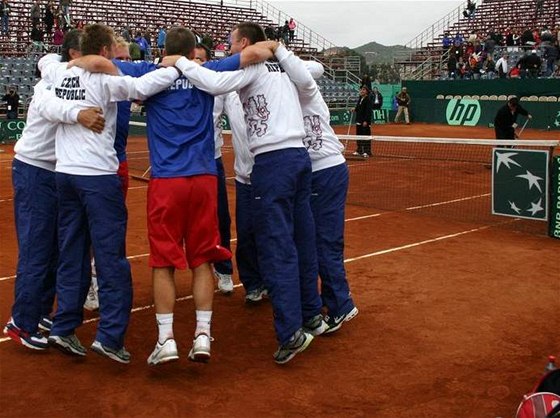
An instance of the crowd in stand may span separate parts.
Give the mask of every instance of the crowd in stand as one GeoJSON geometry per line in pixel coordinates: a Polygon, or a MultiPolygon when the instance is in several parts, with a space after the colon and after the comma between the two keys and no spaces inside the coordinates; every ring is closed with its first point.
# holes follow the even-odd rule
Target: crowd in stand
{"type": "Polygon", "coordinates": [[[539,28],[522,30],[515,28],[507,28],[503,31],[492,29],[485,34],[473,32],[465,36],[459,32],[453,36],[448,32],[444,34],[442,44],[447,61],[447,78],[454,79],[506,78],[555,77],[560,76],[558,63],[560,35],[560,27],[551,29],[546,26],[539,28]]]}

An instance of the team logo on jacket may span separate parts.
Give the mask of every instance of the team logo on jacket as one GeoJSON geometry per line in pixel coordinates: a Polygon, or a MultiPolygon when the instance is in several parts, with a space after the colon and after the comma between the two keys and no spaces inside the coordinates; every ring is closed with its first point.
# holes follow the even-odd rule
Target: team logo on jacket
{"type": "Polygon", "coordinates": [[[243,105],[246,123],[250,131],[250,136],[255,136],[262,137],[267,132],[268,126],[267,122],[270,116],[270,112],[267,107],[268,104],[264,95],[250,96],[243,105]]]}
{"type": "Polygon", "coordinates": [[[322,147],[322,133],[319,116],[314,115],[312,116],[304,116],[304,124],[306,135],[303,139],[303,143],[309,151],[309,149],[316,151],[320,150],[322,147]]]}

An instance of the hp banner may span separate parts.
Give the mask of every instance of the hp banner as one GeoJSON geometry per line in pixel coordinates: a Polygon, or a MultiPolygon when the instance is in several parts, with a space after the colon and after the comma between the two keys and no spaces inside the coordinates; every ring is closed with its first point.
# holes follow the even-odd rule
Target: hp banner
{"type": "Polygon", "coordinates": [[[548,217],[548,192],[549,188],[548,169],[549,155],[548,151],[523,150],[504,148],[494,148],[493,153],[492,176],[492,214],[528,219],[546,221],[548,217]]]}

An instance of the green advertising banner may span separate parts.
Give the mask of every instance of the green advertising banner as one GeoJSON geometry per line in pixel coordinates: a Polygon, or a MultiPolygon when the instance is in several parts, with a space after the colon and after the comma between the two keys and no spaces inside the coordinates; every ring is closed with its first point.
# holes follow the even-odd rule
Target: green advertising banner
{"type": "MultiPolygon", "coordinates": [[[[441,124],[447,124],[453,126],[480,126],[493,127],[493,122],[499,108],[505,105],[505,101],[496,101],[465,99],[413,99],[411,106],[411,118],[413,122],[419,122],[441,124]]],[[[520,103],[533,117],[526,127],[531,128],[555,130],[560,130],[560,102],[532,102],[524,101],[520,103]]],[[[524,123],[525,118],[519,115],[517,123],[524,123]]]]}
{"type": "Polygon", "coordinates": [[[506,148],[495,148],[493,152],[492,175],[492,214],[528,219],[546,221],[548,204],[548,167],[549,155],[548,151],[525,150],[506,148]]]}
{"type": "Polygon", "coordinates": [[[552,167],[551,178],[552,182],[551,191],[550,218],[549,225],[549,235],[555,238],[560,239],[560,155],[553,157],[552,162],[552,167]]]}
{"type": "Polygon", "coordinates": [[[19,139],[26,124],[25,120],[14,119],[12,120],[0,120],[0,141],[4,142],[7,141],[14,141],[19,139]]]}

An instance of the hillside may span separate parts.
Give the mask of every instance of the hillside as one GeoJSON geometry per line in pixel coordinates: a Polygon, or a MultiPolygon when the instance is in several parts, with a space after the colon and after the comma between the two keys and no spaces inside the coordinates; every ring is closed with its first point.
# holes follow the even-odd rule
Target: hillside
{"type": "Polygon", "coordinates": [[[377,64],[388,63],[393,63],[393,59],[395,55],[401,54],[405,51],[410,51],[411,49],[401,45],[387,46],[379,44],[375,42],[371,42],[356,48],[354,50],[364,56],[368,65],[373,63],[377,64]]]}

